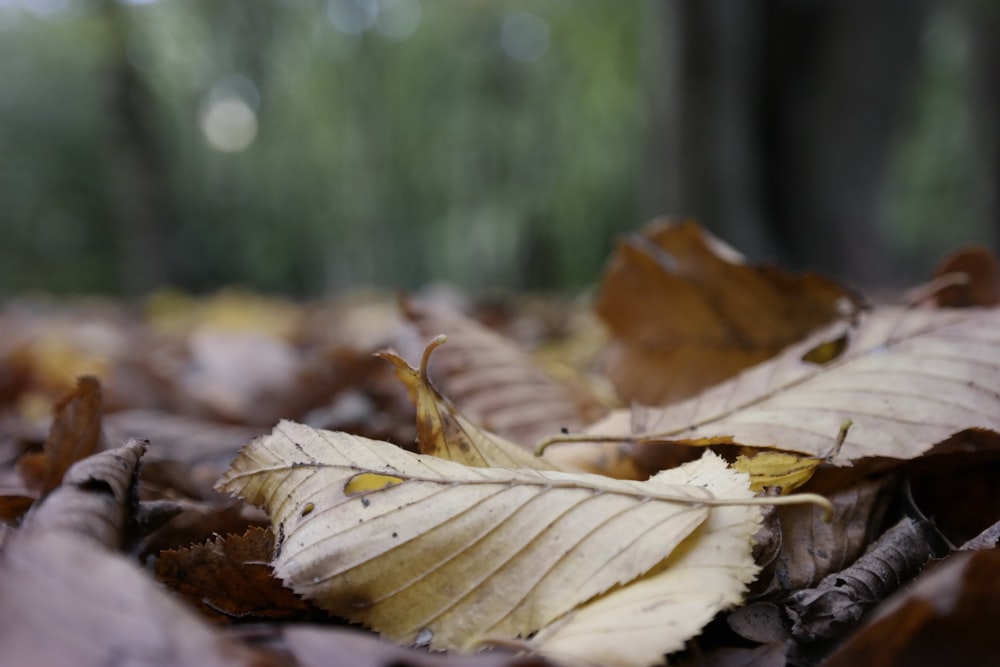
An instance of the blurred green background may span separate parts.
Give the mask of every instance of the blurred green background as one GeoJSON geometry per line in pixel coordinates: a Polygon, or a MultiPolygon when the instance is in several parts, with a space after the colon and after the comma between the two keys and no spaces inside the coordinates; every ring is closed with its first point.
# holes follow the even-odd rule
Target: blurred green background
{"type": "Polygon", "coordinates": [[[449,281],[470,289],[576,289],[595,282],[615,238],[658,214],[692,214],[749,256],[820,269],[864,285],[900,285],[922,278],[949,247],[967,240],[995,241],[997,205],[997,3],[968,1],[727,2],[723,0],[159,0],[0,0],[0,297],[36,291],[137,296],[167,285],[199,292],[232,283],[298,295],[316,295],[360,285],[414,288],[431,281],[449,281]]]}

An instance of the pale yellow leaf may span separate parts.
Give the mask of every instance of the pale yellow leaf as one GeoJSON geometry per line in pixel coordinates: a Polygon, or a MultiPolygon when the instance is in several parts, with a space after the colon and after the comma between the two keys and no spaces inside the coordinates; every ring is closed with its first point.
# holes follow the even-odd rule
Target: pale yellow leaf
{"type": "Polygon", "coordinates": [[[843,464],[862,457],[913,458],[962,431],[977,428],[1000,432],[1000,310],[946,310],[883,308],[864,315],[858,327],[846,330],[839,324],[785,350],[781,355],[683,402],[664,408],[637,408],[629,424],[623,414],[614,413],[591,429],[595,434],[677,442],[729,437],[737,445],[778,448],[823,457],[833,453],[844,420],[854,422],[833,462],[843,464]],[[849,344],[842,356],[822,366],[803,360],[812,349],[846,334],[849,344]]]}
{"type": "Polygon", "coordinates": [[[245,448],[217,486],[266,508],[276,537],[275,573],[293,590],[330,611],[366,625],[399,642],[425,644],[435,649],[471,648],[484,638],[526,636],[611,587],[629,582],[663,561],[709,514],[704,503],[717,502],[710,492],[699,486],[654,480],[639,482],[552,471],[473,468],[437,458],[410,453],[386,443],[282,421],[271,435],[259,438],[245,448]],[[385,484],[368,491],[349,493],[378,475],[385,484]]]}
{"type": "MultiPolygon", "coordinates": [[[[746,506],[713,507],[706,521],[694,532],[655,570],[626,586],[609,592],[539,632],[531,644],[542,653],[559,661],[615,667],[641,667],[659,662],[663,655],[678,650],[720,611],[740,602],[747,585],[757,574],[758,568],[751,555],[751,537],[760,525],[760,508],[746,506]]],[[[730,498],[752,498],[747,475],[728,469],[724,460],[709,451],[700,460],[658,474],[652,479],[658,483],[695,485],[705,488],[716,496],[730,498]]]]}

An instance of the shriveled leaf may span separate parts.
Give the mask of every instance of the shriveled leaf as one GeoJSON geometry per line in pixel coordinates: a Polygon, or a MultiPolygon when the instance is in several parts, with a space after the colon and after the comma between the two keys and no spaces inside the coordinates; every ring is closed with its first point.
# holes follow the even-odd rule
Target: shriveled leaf
{"type": "Polygon", "coordinates": [[[946,310],[884,308],[866,315],[857,328],[846,331],[838,325],[786,350],[783,354],[693,398],[662,409],[640,408],[634,414],[631,429],[622,429],[622,419],[613,414],[592,428],[595,432],[627,436],[630,430],[643,439],[695,443],[725,441],[744,446],[773,447],[823,457],[835,451],[839,430],[846,419],[854,422],[833,462],[841,465],[863,457],[913,459],[955,435],[971,429],[1000,430],[1000,310],[946,310]],[[852,341],[842,357],[820,366],[801,359],[814,347],[846,333],[852,341]]]}
{"type": "Polygon", "coordinates": [[[175,667],[180,664],[228,667],[271,664],[247,649],[215,633],[129,561],[72,532],[42,530],[13,535],[0,557],[0,639],[4,665],[45,665],[49,667],[103,667],[109,665],[142,665],[150,667],[175,667]]]}
{"type": "Polygon", "coordinates": [[[898,594],[874,613],[868,622],[823,663],[826,667],[856,667],[860,665],[883,667],[935,667],[939,665],[1000,665],[1000,637],[995,623],[1000,616],[1000,550],[956,553],[938,565],[925,571],[914,584],[898,594]]]}
{"type": "Polygon", "coordinates": [[[563,429],[578,430],[603,416],[608,408],[587,386],[584,380],[565,367],[559,375],[545,369],[539,361],[517,347],[514,343],[474,321],[444,307],[412,299],[403,299],[400,307],[424,339],[440,334],[448,335],[448,344],[435,354],[430,364],[430,376],[469,419],[489,430],[520,443],[531,444],[544,437],[557,434],[563,429]]]}
{"type": "Polygon", "coordinates": [[[934,544],[942,544],[931,523],[905,517],[875,541],[866,553],[848,568],[825,577],[815,588],[799,590],[790,596],[786,611],[793,622],[791,630],[794,637],[805,642],[834,639],[843,635],[859,622],[864,613],[906,583],[935,555],[942,556],[943,552],[935,553],[934,544]]]}
{"type": "Polygon", "coordinates": [[[417,435],[420,452],[475,467],[491,467],[553,469],[557,467],[517,445],[478,427],[470,421],[436,390],[427,375],[428,362],[432,353],[445,342],[444,336],[439,336],[429,343],[423,355],[419,369],[412,368],[406,361],[391,351],[378,352],[377,356],[391,363],[396,375],[406,388],[416,407],[417,417],[417,435]]]}
{"type": "Polygon", "coordinates": [[[19,461],[18,468],[27,486],[40,493],[45,493],[58,486],[65,472],[71,465],[95,452],[100,442],[101,420],[101,385],[94,376],[83,376],[77,379],[77,388],[57,404],[51,428],[42,452],[27,454],[19,461]]]}
{"type": "Polygon", "coordinates": [[[191,604],[210,617],[236,619],[303,619],[318,614],[313,606],[296,596],[273,576],[269,565],[274,544],[273,534],[265,528],[253,527],[242,535],[217,536],[211,541],[184,549],[163,551],[158,554],[155,568],[158,579],[187,598],[191,604]]]}
{"type": "Polygon", "coordinates": [[[436,649],[469,648],[484,638],[527,635],[609,588],[633,580],[659,563],[706,518],[713,495],[702,487],[651,480],[644,483],[548,471],[475,468],[436,458],[412,454],[389,444],[340,433],[322,431],[284,421],[270,434],[247,446],[220,481],[219,487],[267,508],[278,541],[274,570],[292,589],[334,613],[369,626],[398,642],[424,644],[436,649]],[[372,477],[400,480],[351,495],[347,486],[372,477]]]}
{"type": "Polygon", "coordinates": [[[734,251],[690,221],[674,222],[659,220],[620,243],[606,271],[595,308],[615,337],[608,350],[607,372],[624,399],[657,406],[692,396],[748,367],[769,358],[816,329],[854,313],[860,300],[832,281],[814,274],[791,275],[774,268],[748,266],[734,251]]]}
{"type": "Polygon", "coordinates": [[[838,488],[834,479],[832,484],[810,485],[811,490],[819,492],[830,500],[834,508],[832,516],[826,519],[817,508],[806,506],[777,507],[768,520],[773,529],[773,549],[766,550],[772,557],[761,562],[766,567],[754,585],[755,597],[782,597],[793,591],[814,586],[826,576],[844,569],[855,561],[878,534],[896,486],[883,476],[874,479],[862,480],[838,488]]]}
{"type": "MultiPolygon", "coordinates": [[[[640,667],[658,662],[663,655],[678,650],[720,611],[739,602],[748,584],[759,570],[751,555],[751,537],[759,527],[761,510],[755,506],[712,507],[706,521],[652,572],[626,586],[609,592],[538,633],[532,644],[544,654],[558,660],[625,667],[640,667]]],[[[661,472],[651,480],[660,483],[700,486],[721,498],[752,498],[747,475],[732,471],[720,457],[708,452],[700,459],[682,467],[661,472]]]]}
{"type": "Polygon", "coordinates": [[[88,537],[109,549],[115,550],[121,547],[125,538],[126,523],[135,509],[134,485],[137,477],[139,461],[145,450],[143,443],[133,440],[122,447],[98,453],[76,463],[67,470],[60,486],[49,494],[27,514],[22,527],[22,531],[65,531],[88,537]]]}

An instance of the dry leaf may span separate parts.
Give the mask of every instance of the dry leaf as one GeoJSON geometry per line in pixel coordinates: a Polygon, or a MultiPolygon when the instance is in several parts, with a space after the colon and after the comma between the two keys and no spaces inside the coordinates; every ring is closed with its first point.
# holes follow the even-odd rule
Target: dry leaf
{"type": "MultiPolygon", "coordinates": [[[[678,650],[720,611],[739,602],[748,583],[754,578],[758,569],[751,556],[751,537],[760,525],[760,508],[745,506],[713,507],[706,521],[651,573],[588,604],[538,633],[531,644],[553,659],[615,667],[640,667],[658,662],[663,655],[678,650]]],[[[748,475],[731,471],[720,457],[708,452],[700,459],[681,467],[661,472],[653,479],[660,483],[690,485],[705,488],[717,497],[751,498],[748,475]]]]}
{"type": "Polygon", "coordinates": [[[823,663],[824,667],[856,667],[860,665],[875,667],[937,667],[941,665],[1000,665],[1000,635],[997,631],[997,620],[1000,616],[1000,550],[956,553],[922,575],[914,584],[895,596],[872,616],[866,625],[823,663]]]}
{"type": "Polygon", "coordinates": [[[739,455],[733,465],[734,469],[747,473],[750,477],[750,489],[758,493],[767,487],[780,489],[782,494],[786,494],[807,482],[825,459],[814,457],[804,457],[786,452],[770,451],[759,451],[750,455],[739,455]]]}
{"type": "Polygon", "coordinates": [[[659,563],[706,518],[713,495],[701,487],[650,480],[644,483],[548,471],[472,468],[437,458],[412,454],[389,444],[340,433],[320,431],[284,421],[270,434],[247,446],[220,481],[219,487],[267,508],[278,542],[274,570],[292,589],[334,613],[369,626],[398,642],[428,645],[433,649],[470,648],[485,638],[525,636],[613,586],[633,580],[659,563]]]}
{"type": "Polygon", "coordinates": [[[181,664],[225,667],[248,666],[265,667],[269,663],[244,648],[216,634],[156,584],[133,563],[72,532],[42,530],[13,535],[0,557],[0,641],[5,665],[44,665],[48,667],[105,667],[109,665],[142,665],[148,667],[176,667],[181,664]]]}
{"type": "Polygon", "coordinates": [[[843,356],[820,367],[801,358],[816,346],[846,334],[840,324],[786,350],[783,354],[693,398],[662,409],[638,408],[632,417],[633,427],[623,427],[623,418],[615,412],[591,428],[591,432],[623,437],[638,433],[637,439],[685,443],[728,442],[745,446],[772,447],[823,457],[833,452],[841,426],[847,419],[854,422],[833,462],[841,465],[862,457],[914,458],[969,428],[1000,431],[1000,310],[941,310],[886,308],[868,313],[857,328],[846,332],[852,341],[843,356]]]}
{"type": "Polygon", "coordinates": [[[608,350],[607,372],[624,399],[655,406],[692,396],[745,368],[769,358],[816,329],[854,313],[861,301],[836,283],[812,273],[794,276],[772,268],[747,266],[734,251],[690,221],[674,222],[659,220],[620,243],[607,268],[595,308],[615,337],[608,350]]]}
{"type": "Polygon", "coordinates": [[[834,639],[841,636],[858,623],[864,613],[908,581],[935,555],[934,545],[941,543],[930,521],[920,521],[906,517],[877,539],[864,555],[846,569],[827,576],[813,589],[798,590],[791,595],[787,607],[788,614],[793,623],[791,630],[793,636],[804,642],[834,639]]]}
{"type": "Polygon", "coordinates": [[[587,387],[586,382],[566,367],[557,375],[544,369],[537,359],[519,349],[514,343],[474,321],[443,307],[412,299],[402,299],[401,309],[424,339],[440,334],[447,335],[449,344],[436,353],[430,364],[430,376],[469,419],[489,430],[520,443],[531,445],[541,438],[557,434],[562,430],[578,430],[603,416],[608,408],[587,387]]]}
{"type": "Polygon", "coordinates": [[[67,470],[61,485],[46,496],[41,503],[33,507],[25,517],[21,530],[40,532],[64,531],[88,537],[112,551],[121,548],[126,537],[127,521],[133,517],[135,506],[134,486],[137,478],[139,461],[145,450],[145,444],[132,440],[122,447],[98,453],[76,463],[67,470]]]}
{"type": "Polygon", "coordinates": [[[827,497],[834,506],[833,516],[825,519],[817,508],[806,506],[777,507],[767,523],[774,525],[778,549],[771,560],[761,562],[766,567],[754,586],[754,598],[783,597],[793,591],[814,586],[826,576],[849,566],[862,554],[881,529],[890,502],[897,486],[884,477],[857,481],[841,488],[837,487],[836,483],[823,485],[811,484],[810,489],[827,497]]]}
{"type": "Polygon", "coordinates": [[[163,551],[158,554],[155,567],[157,579],[185,596],[192,605],[211,617],[235,619],[302,619],[324,615],[311,605],[296,596],[273,577],[269,563],[274,545],[273,536],[269,530],[254,526],[242,535],[216,536],[214,540],[185,549],[163,551]]]}
{"type": "Polygon", "coordinates": [[[994,306],[1000,303],[1000,262],[990,248],[980,245],[969,245],[950,254],[936,269],[933,284],[943,284],[933,296],[936,304],[942,307],[961,307],[994,306]]]}
{"type": "Polygon", "coordinates": [[[422,357],[419,369],[412,368],[407,362],[391,351],[381,351],[376,355],[392,364],[396,375],[406,388],[416,407],[417,437],[420,452],[475,467],[531,468],[552,470],[558,467],[522,448],[474,425],[435,389],[427,375],[428,362],[433,352],[446,342],[444,336],[437,336],[426,348],[422,357]]]}
{"type": "Polygon", "coordinates": [[[34,491],[45,493],[58,486],[65,472],[72,464],[85,458],[97,450],[100,441],[101,427],[101,385],[95,377],[83,376],[77,379],[77,388],[57,404],[52,425],[42,452],[24,455],[19,462],[18,468],[27,486],[34,491]]]}

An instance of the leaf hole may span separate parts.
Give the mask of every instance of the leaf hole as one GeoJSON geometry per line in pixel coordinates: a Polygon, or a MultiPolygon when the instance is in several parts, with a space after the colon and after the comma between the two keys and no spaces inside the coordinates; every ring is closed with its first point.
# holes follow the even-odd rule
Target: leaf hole
{"type": "Polygon", "coordinates": [[[314,503],[308,502],[303,508],[300,515],[302,518],[310,514],[314,511],[315,507],[314,503]]]}
{"type": "Polygon", "coordinates": [[[357,495],[362,493],[380,490],[392,485],[402,483],[403,479],[399,477],[374,473],[361,473],[354,476],[345,484],[344,491],[345,495],[350,496],[357,495]]]}

